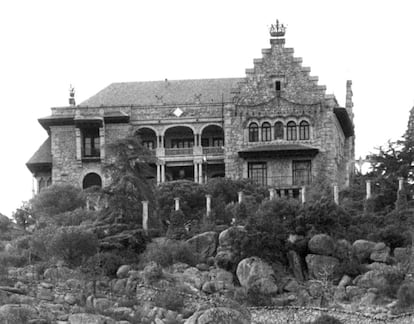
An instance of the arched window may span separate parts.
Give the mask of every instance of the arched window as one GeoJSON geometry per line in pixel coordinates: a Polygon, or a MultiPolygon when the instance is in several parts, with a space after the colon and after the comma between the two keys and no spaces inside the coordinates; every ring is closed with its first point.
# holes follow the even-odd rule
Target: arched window
{"type": "Polygon", "coordinates": [[[46,184],[44,179],[42,178],[41,177],[38,181],[38,192],[40,193],[42,189],[46,187],[46,184]]]}
{"type": "Polygon", "coordinates": [[[94,173],[90,173],[86,175],[83,180],[83,189],[85,189],[94,186],[102,187],[102,182],[101,178],[98,174],[94,173]]]}
{"type": "Polygon", "coordinates": [[[295,122],[291,121],[287,123],[287,140],[297,140],[297,127],[295,122]]]}
{"type": "Polygon", "coordinates": [[[309,123],[306,121],[301,121],[299,127],[299,139],[302,140],[308,140],[310,136],[309,129],[309,123]]]}
{"type": "Polygon", "coordinates": [[[283,139],[284,137],[284,132],[283,123],[281,122],[276,122],[274,128],[274,136],[276,140],[279,139],[283,139]]]}
{"type": "Polygon", "coordinates": [[[270,123],[266,122],[265,121],[262,125],[262,141],[271,141],[271,127],[270,123]]]}
{"type": "Polygon", "coordinates": [[[251,123],[249,126],[249,142],[257,142],[259,139],[258,134],[259,136],[258,129],[258,125],[255,123],[251,123]]]}

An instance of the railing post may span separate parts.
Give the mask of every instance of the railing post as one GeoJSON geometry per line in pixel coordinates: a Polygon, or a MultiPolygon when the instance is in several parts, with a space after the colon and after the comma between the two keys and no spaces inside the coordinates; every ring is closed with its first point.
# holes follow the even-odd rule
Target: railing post
{"type": "Polygon", "coordinates": [[[148,229],[148,201],[142,201],[142,207],[143,205],[142,214],[142,226],[145,232],[147,233],[148,229]]]}
{"type": "Polygon", "coordinates": [[[275,190],[274,188],[270,188],[269,191],[269,198],[270,200],[274,200],[275,196],[275,190]]]}
{"type": "Polygon", "coordinates": [[[367,200],[371,198],[371,180],[367,180],[366,183],[366,198],[367,200]]]}
{"type": "Polygon", "coordinates": [[[242,203],[243,201],[243,193],[244,192],[240,191],[238,193],[238,203],[242,203]]]}
{"type": "Polygon", "coordinates": [[[209,217],[211,212],[211,196],[212,195],[208,194],[204,197],[206,197],[206,216],[209,217]]]}
{"type": "Polygon", "coordinates": [[[174,198],[175,202],[175,211],[181,210],[180,209],[180,201],[179,203],[180,198],[179,197],[175,197],[177,198],[174,198]]]}
{"type": "Polygon", "coordinates": [[[301,191],[301,198],[302,204],[306,203],[306,186],[302,186],[301,191]]]}
{"type": "Polygon", "coordinates": [[[336,184],[334,184],[334,200],[335,204],[339,205],[339,194],[338,185],[336,184]]]}

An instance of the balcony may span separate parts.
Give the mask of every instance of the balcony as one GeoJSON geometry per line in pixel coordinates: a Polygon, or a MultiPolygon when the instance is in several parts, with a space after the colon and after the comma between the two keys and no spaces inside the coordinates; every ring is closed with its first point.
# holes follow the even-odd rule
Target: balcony
{"type": "Polygon", "coordinates": [[[193,147],[188,147],[190,148],[165,148],[165,155],[168,156],[186,156],[193,155],[193,147]]]}
{"type": "Polygon", "coordinates": [[[224,153],[224,148],[220,146],[218,147],[203,147],[203,154],[206,155],[223,155],[224,153]]]}

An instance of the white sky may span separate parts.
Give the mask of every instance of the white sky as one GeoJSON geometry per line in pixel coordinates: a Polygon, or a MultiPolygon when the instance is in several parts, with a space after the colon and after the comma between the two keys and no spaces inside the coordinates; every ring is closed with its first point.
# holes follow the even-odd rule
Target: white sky
{"type": "Polygon", "coordinates": [[[319,84],[326,85],[329,93],[335,94],[340,104],[344,106],[346,79],[353,79],[354,106],[356,133],[356,157],[364,156],[390,139],[398,139],[405,131],[410,110],[414,103],[413,79],[414,75],[413,14],[414,2],[410,1],[309,0],[297,1],[187,0],[144,1],[40,0],[1,0],[0,5],[0,92],[1,98],[0,157],[0,213],[10,216],[14,210],[31,197],[32,183],[31,175],[25,164],[46,138],[47,134],[36,119],[49,115],[51,106],[67,106],[69,84],[73,84],[76,90],[76,99],[78,104],[113,82],[173,79],[243,77],[245,69],[253,67],[253,58],[261,58],[261,48],[270,48],[268,27],[278,19],[287,26],[286,46],[295,48],[295,57],[303,57],[303,65],[311,67],[311,75],[319,77],[319,84]]]}

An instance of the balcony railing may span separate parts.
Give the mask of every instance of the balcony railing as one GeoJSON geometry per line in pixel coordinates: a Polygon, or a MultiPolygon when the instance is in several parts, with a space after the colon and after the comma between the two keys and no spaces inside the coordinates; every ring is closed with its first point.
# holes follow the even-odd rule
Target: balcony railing
{"type": "Polygon", "coordinates": [[[165,151],[165,155],[168,156],[172,156],[189,155],[193,155],[193,148],[191,147],[189,148],[166,148],[165,151]]]}
{"type": "Polygon", "coordinates": [[[224,154],[224,148],[220,146],[216,146],[218,147],[203,147],[203,154],[216,155],[220,155],[224,154]]]}
{"type": "Polygon", "coordinates": [[[273,176],[268,178],[268,186],[274,187],[277,188],[298,187],[306,186],[311,184],[312,182],[312,176],[309,174],[302,174],[299,176],[273,176]]]}

